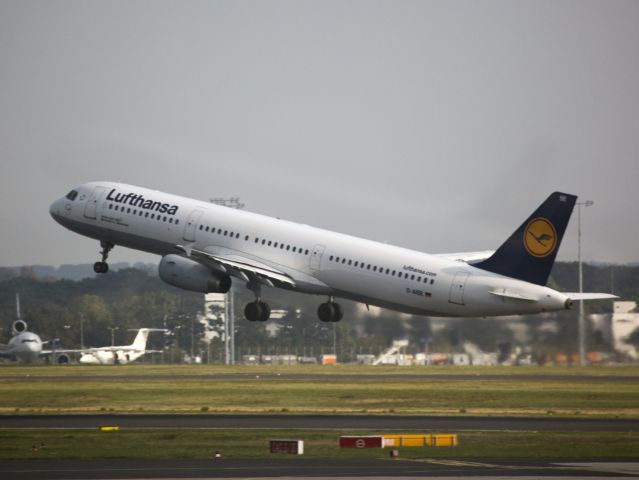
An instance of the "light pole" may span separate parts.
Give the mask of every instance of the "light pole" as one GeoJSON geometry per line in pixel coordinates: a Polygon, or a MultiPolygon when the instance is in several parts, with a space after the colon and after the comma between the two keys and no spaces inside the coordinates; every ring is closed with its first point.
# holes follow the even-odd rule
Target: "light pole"
{"type": "MultiPolygon", "coordinates": [[[[235,342],[234,338],[235,332],[234,301],[233,284],[227,293],[225,299],[225,365],[231,365],[235,364],[235,342]]],[[[240,210],[244,208],[245,204],[241,202],[239,197],[234,197],[226,198],[218,197],[216,198],[211,198],[209,202],[219,205],[240,210]]]]}
{"type": "Polygon", "coordinates": [[[114,332],[120,328],[116,326],[117,327],[108,327],[108,328],[111,332],[111,346],[114,346],[114,332]]]}
{"type": "MultiPolygon", "coordinates": [[[[583,299],[579,299],[579,306],[578,328],[579,346],[580,366],[586,366],[585,337],[585,328],[584,305],[583,299]]],[[[576,203],[578,210],[578,261],[579,283],[579,292],[583,294],[583,275],[581,251],[581,206],[589,207],[593,205],[595,201],[587,200],[585,201],[576,203]]]]}
{"type": "Polygon", "coordinates": [[[80,339],[81,349],[84,349],[84,332],[83,328],[84,316],[82,312],[78,312],[78,313],[80,317],[80,339]]]}

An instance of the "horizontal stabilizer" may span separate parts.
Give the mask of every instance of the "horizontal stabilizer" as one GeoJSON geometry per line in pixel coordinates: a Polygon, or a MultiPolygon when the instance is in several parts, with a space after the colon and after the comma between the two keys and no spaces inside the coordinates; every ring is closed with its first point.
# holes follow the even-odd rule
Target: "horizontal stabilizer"
{"type": "Polygon", "coordinates": [[[531,302],[536,302],[537,299],[512,291],[505,289],[501,289],[488,292],[493,295],[505,298],[517,300],[521,300],[531,302]]]}
{"type": "Polygon", "coordinates": [[[494,254],[496,252],[493,250],[485,250],[487,251],[467,252],[451,253],[435,254],[434,256],[454,261],[464,262],[470,264],[471,264],[485,260],[494,254]]]}
{"type": "Polygon", "coordinates": [[[611,299],[615,299],[620,297],[612,294],[602,293],[590,293],[568,292],[562,292],[567,296],[573,301],[586,300],[594,300],[611,299]]]}

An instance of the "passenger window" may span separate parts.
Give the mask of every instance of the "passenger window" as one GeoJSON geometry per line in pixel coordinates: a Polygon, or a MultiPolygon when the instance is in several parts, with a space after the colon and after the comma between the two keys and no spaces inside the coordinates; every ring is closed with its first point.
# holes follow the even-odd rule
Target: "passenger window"
{"type": "Polygon", "coordinates": [[[341,262],[343,265],[346,261],[346,260],[344,257],[341,262]]]}
{"type": "Polygon", "coordinates": [[[370,270],[371,269],[371,265],[369,264],[367,264],[367,270],[370,270]]]}
{"type": "Polygon", "coordinates": [[[129,214],[131,213],[131,209],[129,208],[128,207],[126,213],[129,214]]]}
{"type": "Polygon", "coordinates": [[[272,241],[269,240],[268,242],[268,246],[271,246],[272,245],[272,241]]]}
{"type": "Polygon", "coordinates": [[[294,245],[292,248],[292,252],[295,253],[296,252],[296,248],[294,245]]]}
{"type": "Polygon", "coordinates": [[[112,203],[111,205],[110,203],[108,206],[108,209],[112,209],[113,207],[112,203]]]}
{"type": "Polygon", "coordinates": [[[434,282],[434,279],[431,279],[430,282],[431,286],[434,282]]]}
{"type": "Polygon", "coordinates": [[[354,263],[355,268],[356,267],[358,267],[358,263],[360,262],[356,261],[354,263]]]}
{"type": "Polygon", "coordinates": [[[203,225],[200,225],[199,228],[199,230],[203,230],[203,225]]]}
{"type": "Polygon", "coordinates": [[[287,245],[286,248],[287,251],[289,251],[291,247],[289,246],[291,245],[287,245]]]}
{"type": "Polygon", "coordinates": [[[280,249],[284,249],[284,244],[282,244],[284,243],[280,244],[280,249]]]}
{"type": "Polygon", "coordinates": [[[308,255],[309,254],[309,250],[307,248],[305,251],[305,255],[308,255]]]}
{"type": "Polygon", "coordinates": [[[264,239],[262,239],[262,242],[261,242],[263,246],[266,242],[266,240],[264,239]]]}
{"type": "Polygon", "coordinates": [[[274,242],[274,243],[273,247],[276,248],[278,247],[278,242],[274,242]]]}
{"type": "Polygon", "coordinates": [[[249,236],[247,234],[245,237],[245,241],[248,241],[249,240],[249,236]]]}
{"type": "Polygon", "coordinates": [[[352,260],[349,259],[348,262],[349,267],[352,263],[352,260]]]}

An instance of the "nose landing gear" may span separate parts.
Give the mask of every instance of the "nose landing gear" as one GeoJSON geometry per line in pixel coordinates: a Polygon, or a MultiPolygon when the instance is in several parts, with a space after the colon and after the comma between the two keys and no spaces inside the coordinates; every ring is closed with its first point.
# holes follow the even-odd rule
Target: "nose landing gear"
{"type": "Polygon", "coordinates": [[[100,242],[102,249],[100,253],[102,258],[102,260],[98,262],[95,262],[93,268],[95,273],[102,274],[107,273],[109,268],[106,261],[109,253],[112,248],[113,250],[114,244],[106,241],[102,241],[100,242]]]}

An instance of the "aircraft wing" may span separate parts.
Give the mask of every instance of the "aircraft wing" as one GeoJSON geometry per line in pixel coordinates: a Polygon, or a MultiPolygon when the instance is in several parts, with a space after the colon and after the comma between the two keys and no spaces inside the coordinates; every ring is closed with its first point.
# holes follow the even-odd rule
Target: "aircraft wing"
{"type": "Polygon", "coordinates": [[[450,260],[471,264],[479,262],[484,260],[490,257],[496,251],[492,250],[487,250],[485,251],[470,252],[448,253],[438,254],[434,254],[434,256],[450,260]]]}
{"type": "Polygon", "coordinates": [[[236,254],[220,253],[213,253],[177,245],[176,248],[184,252],[191,258],[207,266],[212,266],[217,269],[221,269],[234,276],[242,278],[246,281],[253,280],[273,286],[273,281],[290,285],[295,286],[294,280],[288,275],[266,264],[236,254]]]}
{"type": "Polygon", "coordinates": [[[87,349],[57,349],[53,350],[42,350],[39,355],[46,355],[68,353],[83,353],[87,351],[87,349]]]}
{"type": "Polygon", "coordinates": [[[561,292],[569,297],[572,301],[587,300],[615,299],[620,297],[612,294],[602,293],[591,293],[569,292],[561,292]]]}

